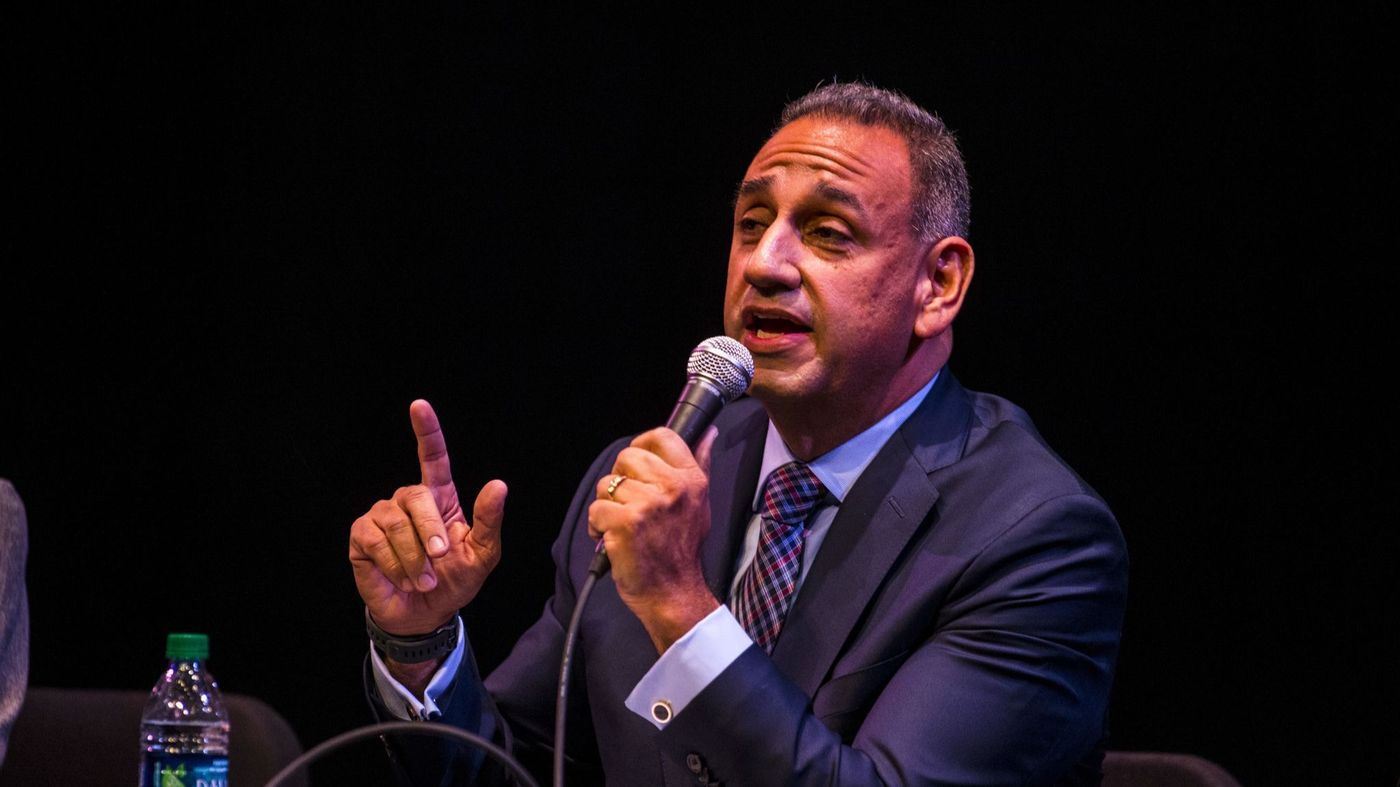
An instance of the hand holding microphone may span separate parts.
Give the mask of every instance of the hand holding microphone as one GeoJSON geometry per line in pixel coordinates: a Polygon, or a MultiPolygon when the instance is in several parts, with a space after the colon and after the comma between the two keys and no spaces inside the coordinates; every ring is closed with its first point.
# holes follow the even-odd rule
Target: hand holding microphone
{"type": "Polygon", "coordinates": [[[636,437],[619,455],[610,474],[597,482],[597,499],[589,507],[589,531],[605,548],[619,596],[642,622],[661,652],[719,604],[706,584],[700,566],[700,547],[710,527],[708,463],[716,431],[708,428],[721,407],[744,393],[753,374],[753,360],[742,344],[723,336],[706,340],[693,351],[688,366],[689,380],[665,428],[654,429],[636,437]]]}

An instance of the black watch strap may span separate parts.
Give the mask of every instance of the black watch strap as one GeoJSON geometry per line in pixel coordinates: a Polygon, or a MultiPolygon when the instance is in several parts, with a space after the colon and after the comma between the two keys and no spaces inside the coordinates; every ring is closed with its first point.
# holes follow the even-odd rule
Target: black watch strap
{"type": "Polygon", "coordinates": [[[366,628],[372,644],[383,657],[402,663],[419,663],[434,660],[450,654],[458,645],[459,627],[458,618],[454,616],[450,621],[434,631],[425,635],[409,637],[400,637],[389,634],[377,625],[366,607],[365,614],[366,628]]]}

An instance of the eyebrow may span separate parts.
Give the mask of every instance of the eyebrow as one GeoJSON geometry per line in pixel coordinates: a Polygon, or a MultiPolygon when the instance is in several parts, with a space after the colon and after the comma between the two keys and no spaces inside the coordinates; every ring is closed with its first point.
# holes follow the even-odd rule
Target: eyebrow
{"type": "Polygon", "coordinates": [[[854,194],[841,188],[824,183],[819,183],[816,188],[817,193],[831,201],[845,205],[860,215],[865,215],[864,207],[858,197],[854,194]]]}
{"type": "MultiPolygon", "coordinates": [[[[862,216],[867,215],[863,205],[858,197],[851,192],[827,183],[820,183],[814,188],[818,195],[830,201],[844,205],[862,216]]],[[[741,198],[768,190],[774,182],[774,177],[770,175],[743,181],[737,188],[733,201],[736,205],[741,198]]]]}
{"type": "Polygon", "coordinates": [[[766,190],[771,187],[774,180],[773,176],[766,176],[742,181],[737,188],[732,202],[736,205],[740,198],[748,196],[766,190]]]}

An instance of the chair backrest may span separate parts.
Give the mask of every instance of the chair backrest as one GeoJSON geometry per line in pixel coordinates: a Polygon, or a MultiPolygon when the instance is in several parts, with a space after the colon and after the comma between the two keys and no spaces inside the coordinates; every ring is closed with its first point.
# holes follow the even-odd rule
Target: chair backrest
{"type": "MultiPolygon", "coordinates": [[[[149,692],[31,687],[12,733],[6,759],[0,770],[0,787],[12,785],[137,785],[140,765],[140,717],[149,692]]],[[[224,696],[230,715],[230,780],[233,786],[262,785],[303,751],[290,725],[271,706],[251,696],[229,693],[224,696]]]]}
{"type": "Polygon", "coordinates": [[[1107,751],[1104,759],[1102,787],[1240,787],[1239,783],[1219,765],[1194,755],[1178,753],[1107,751]]]}

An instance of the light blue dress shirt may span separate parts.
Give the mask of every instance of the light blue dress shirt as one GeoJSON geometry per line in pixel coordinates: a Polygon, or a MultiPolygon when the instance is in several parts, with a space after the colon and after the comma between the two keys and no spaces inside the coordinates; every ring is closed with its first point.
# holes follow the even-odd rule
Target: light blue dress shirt
{"type": "MultiPolygon", "coordinates": [[[[727,605],[720,605],[663,653],[625,700],[626,707],[662,728],[753,643],[727,605]]],[[[923,401],[942,372],[938,372],[921,389],[865,431],[808,464],[828,493],[809,518],[797,588],[798,592],[845,496],[887,441],[923,401]]],[[[466,636],[459,636],[458,645],[431,679],[423,698],[417,698],[389,674],[386,666],[371,645],[371,659],[376,685],[389,711],[402,720],[430,719],[440,715],[436,703],[452,680],[464,657],[466,636]]],[[[730,588],[731,603],[741,577],[754,558],[762,527],[758,512],[764,485],[759,483],[752,505],[752,514],[730,588]]],[[[764,481],[777,468],[796,460],[770,421],[759,476],[764,481]]]]}

